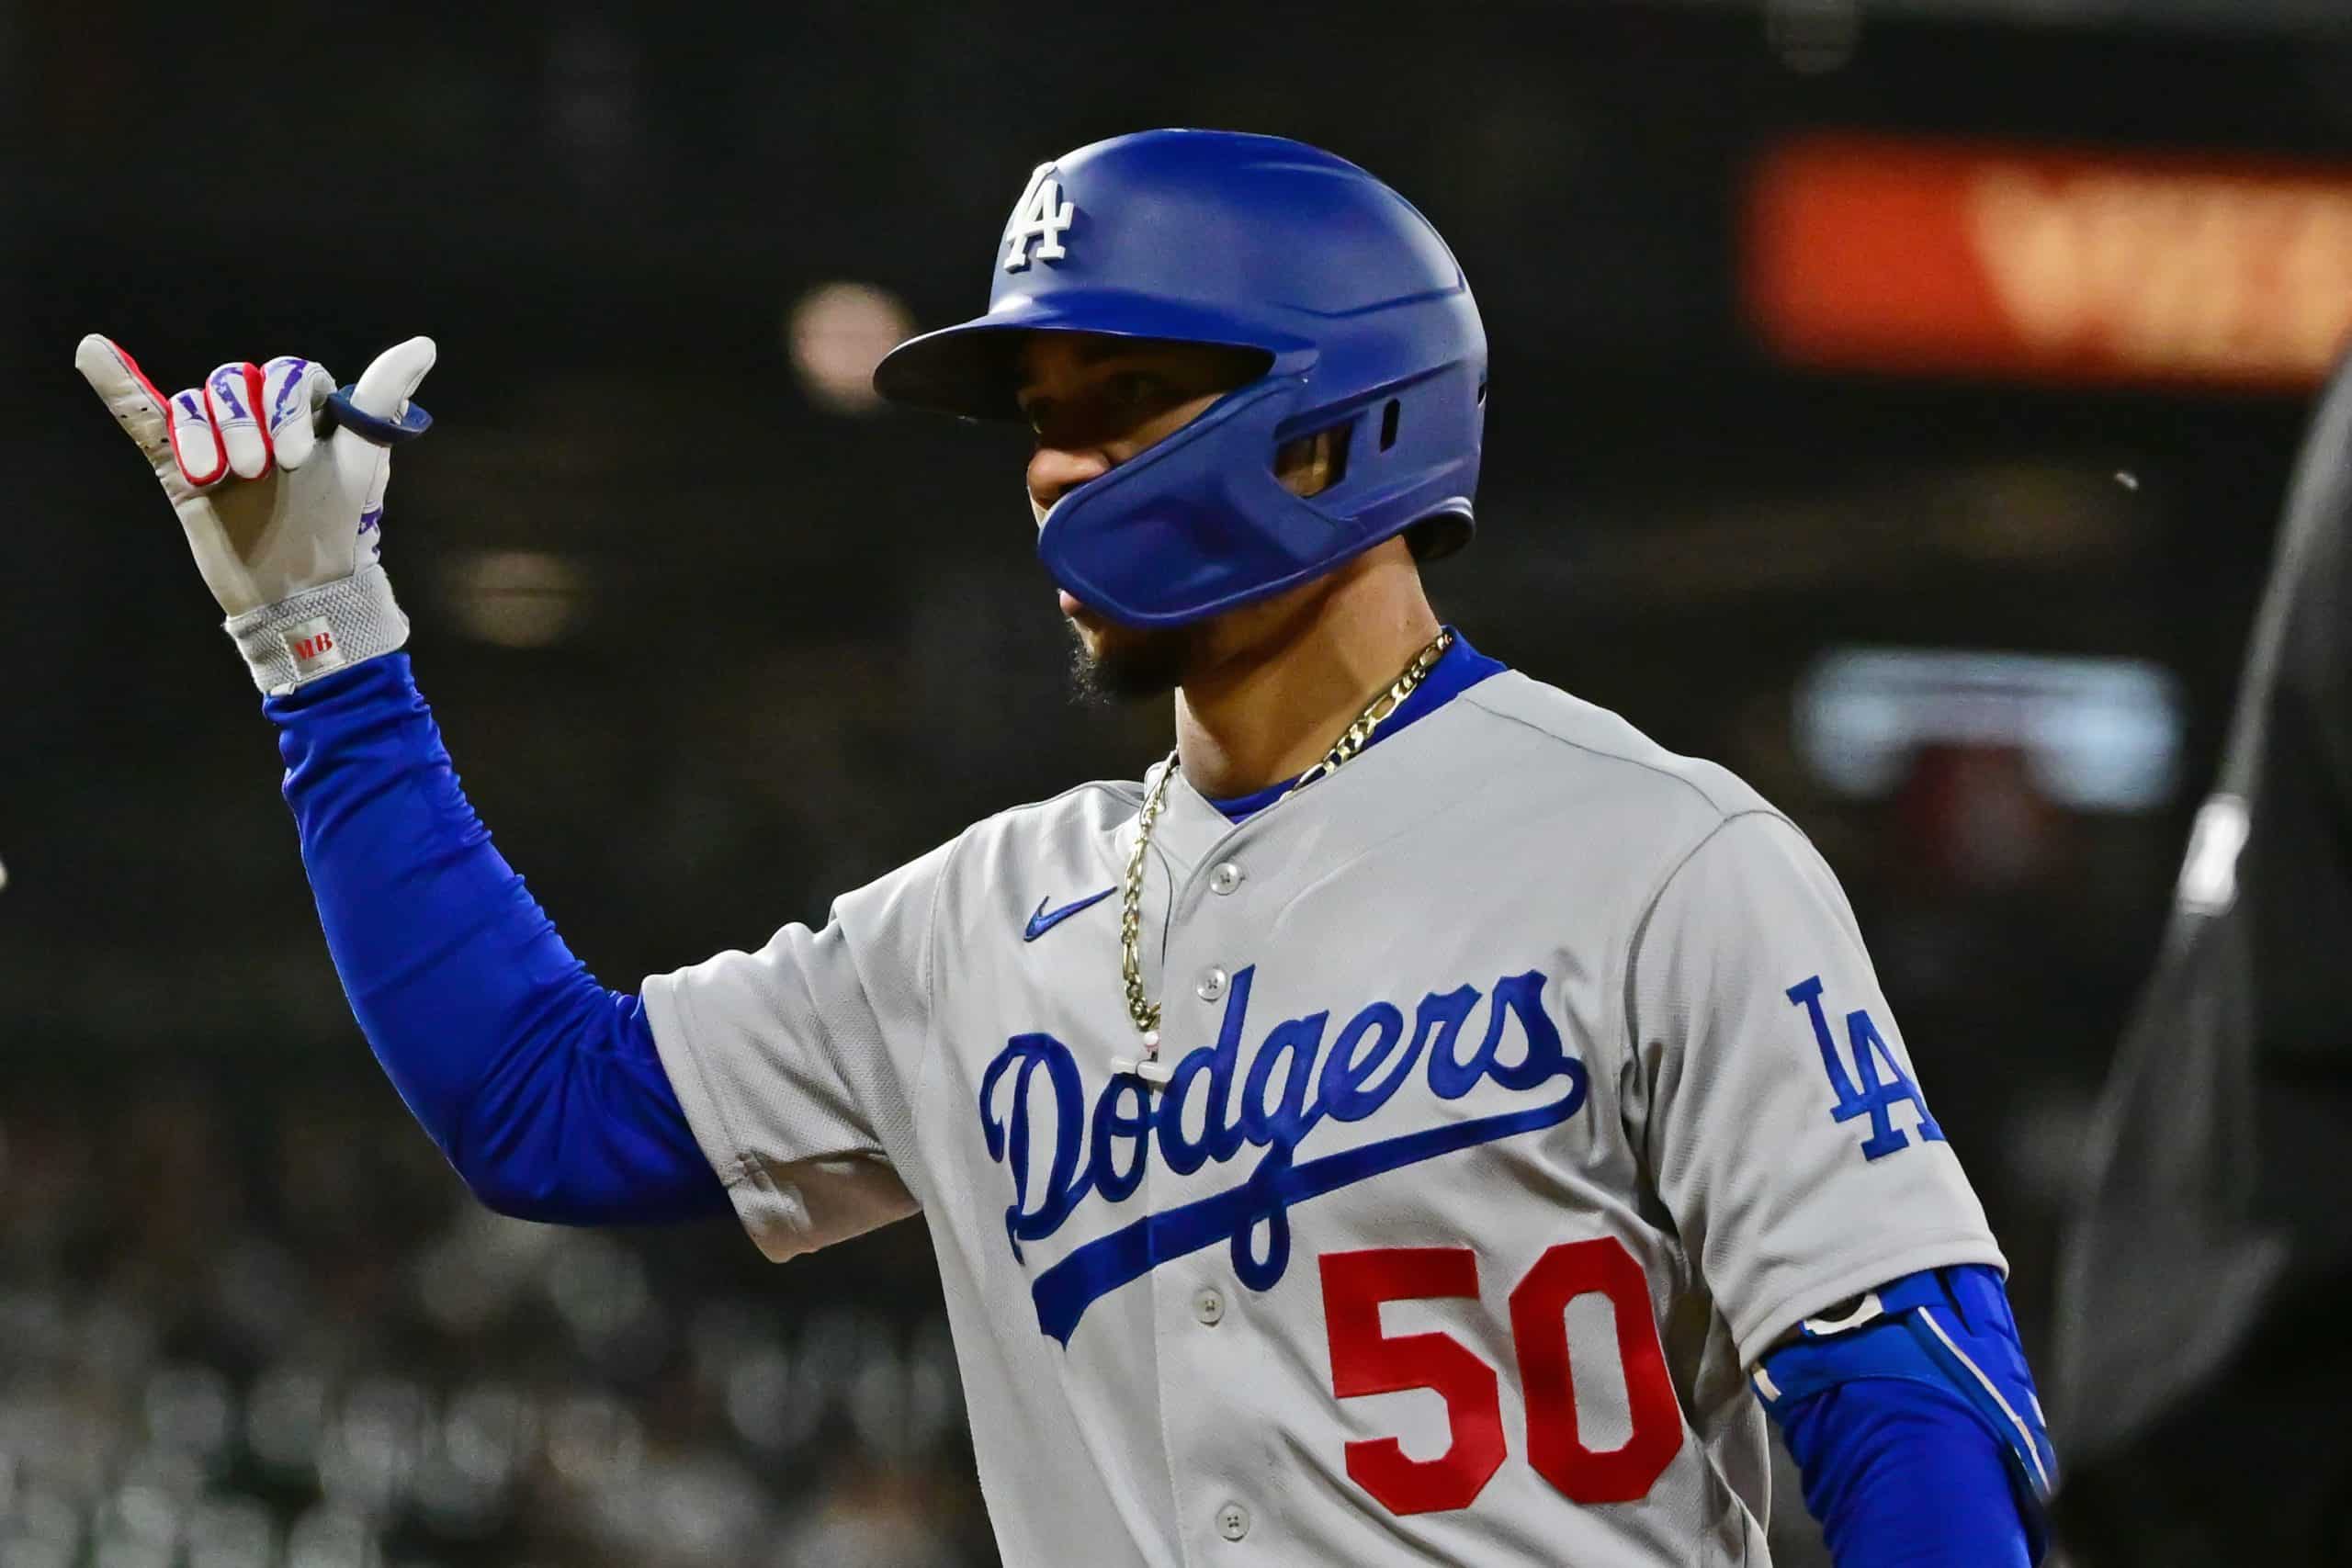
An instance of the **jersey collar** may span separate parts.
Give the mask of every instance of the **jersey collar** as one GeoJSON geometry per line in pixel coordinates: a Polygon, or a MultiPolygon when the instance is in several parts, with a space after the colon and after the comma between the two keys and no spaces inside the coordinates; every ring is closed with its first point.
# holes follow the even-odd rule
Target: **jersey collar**
{"type": "MultiPolygon", "coordinates": [[[[1367,750],[1399,733],[1463,692],[1508,668],[1503,663],[1477,651],[1455,627],[1453,643],[1396,711],[1371,735],[1363,749],[1367,750]]],[[[1297,782],[1294,777],[1240,796],[1210,800],[1210,804],[1232,822],[1238,824],[1279,800],[1297,782]]]]}

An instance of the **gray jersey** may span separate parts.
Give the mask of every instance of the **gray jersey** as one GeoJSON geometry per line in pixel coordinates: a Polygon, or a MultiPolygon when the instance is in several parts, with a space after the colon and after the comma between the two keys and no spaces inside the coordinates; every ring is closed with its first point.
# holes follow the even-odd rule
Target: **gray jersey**
{"type": "Polygon", "coordinates": [[[1662,750],[1613,716],[1510,671],[1478,683],[1313,786],[1237,826],[1177,778],[1146,859],[1146,985],[1164,1004],[1164,1088],[1112,1067],[1136,1052],[1121,987],[1116,892],[1136,829],[1140,785],[1100,783],[1002,814],[835,905],[831,920],[647,983],[649,1016],[694,1128],[759,1246],[778,1259],[922,1210],[935,1244],[993,1524],[1008,1563],[1764,1563],[1767,1437],[1743,1370],[1798,1319],[1907,1271],[2001,1258],[1978,1204],[1929,1114],[1842,893],[1804,836],[1730,773],[1662,750]]]}

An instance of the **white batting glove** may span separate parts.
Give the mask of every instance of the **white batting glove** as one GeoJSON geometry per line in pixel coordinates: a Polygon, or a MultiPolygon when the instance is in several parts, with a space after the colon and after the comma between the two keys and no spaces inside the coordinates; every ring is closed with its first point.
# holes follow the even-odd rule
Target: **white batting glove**
{"type": "MultiPolygon", "coordinates": [[[[75,365],[146,456],[181,522],[203,579],[228,617],[226,624],[265,694],[282,694],[318,676],[401,647],[409,630],[379,562],[379,531],[390,454],[346,428],[320,438],[320,412],[337,383],[321,365],[296,356],[220,366],[200,386],[164,398],[126,352],[105,336],[91,334],[77,348],[75,365]]],[[[381,354],[361,377],[351,400],[363,413],[396,419],[435,359],[435,345],[417,336],[381,354]]]]}

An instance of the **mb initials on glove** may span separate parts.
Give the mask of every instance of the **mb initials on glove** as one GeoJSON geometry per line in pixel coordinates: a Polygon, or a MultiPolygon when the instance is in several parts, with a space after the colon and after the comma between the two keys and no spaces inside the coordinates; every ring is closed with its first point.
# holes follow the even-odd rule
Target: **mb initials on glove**
{"type": "MultiPolygon", "coordinates": [[[[337,383],[317,362],[296,356],[221,365],[199,387],[162,397],[129,354],[105,336],[91,334],[76,349],[76,367],[140,447],[178,515],[202,576],[264,694],[283,694],[315,678],[403,646],[409,630],[379,560],[379,529],[390,454],[353,429],[329,427],[325,411],[337,383]]],[[[396,421],[436,358],[432,340],[417,336],[379,355],[357,382],[349,403],[366,416],[396,421]]]]}

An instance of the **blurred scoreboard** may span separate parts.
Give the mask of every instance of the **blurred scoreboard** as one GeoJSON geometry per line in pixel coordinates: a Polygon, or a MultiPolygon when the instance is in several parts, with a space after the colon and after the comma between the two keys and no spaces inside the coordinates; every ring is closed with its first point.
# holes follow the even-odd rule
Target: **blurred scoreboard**
{"type": "Polygon", "coordinates": [[[2078,382],[2209,383],[2300,389],[2320,381],[2352,327],[2352,168],[1826,134],[1784,143],[1758,161],[1745,190],[1743,288],[1748,321],[1776,354],[1797,364],[1900,373],[1985,375],[2078,382]]]}

